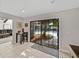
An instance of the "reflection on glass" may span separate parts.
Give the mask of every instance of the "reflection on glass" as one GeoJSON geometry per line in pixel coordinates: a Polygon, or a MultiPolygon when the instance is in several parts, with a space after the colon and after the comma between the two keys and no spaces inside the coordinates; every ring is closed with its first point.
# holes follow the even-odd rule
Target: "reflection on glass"
{"type": "Polygon", "coordinates": [[[52,48],[58,49],[59,44],[58,39],[59,41],[59,34],[58,36],[59,32],[58,29],[59,31],[58,25],[59,27],[59,23],[58,19],[50,19],[48,20],[32,21],[31,24],[31,37],[30,35],[31,39],[31,43],[32,42],[45,46],[52,48]]]}

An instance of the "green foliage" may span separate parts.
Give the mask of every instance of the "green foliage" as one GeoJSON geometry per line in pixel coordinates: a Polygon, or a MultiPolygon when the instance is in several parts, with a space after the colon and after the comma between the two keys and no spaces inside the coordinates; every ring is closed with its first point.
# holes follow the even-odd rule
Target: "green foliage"
{"type": "Polygon", "coordinates": [[[59,21],[55,19],[54,21],[53,19],[53,26],[58,27],[59,23],[59,21]]]}

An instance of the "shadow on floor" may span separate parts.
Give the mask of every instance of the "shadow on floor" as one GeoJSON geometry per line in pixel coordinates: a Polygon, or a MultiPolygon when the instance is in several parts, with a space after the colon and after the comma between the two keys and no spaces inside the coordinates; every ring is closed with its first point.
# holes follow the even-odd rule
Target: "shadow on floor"
{"type": "Polygon", "coordinates": [[[36,44],[32,45],[31,48],[33,48],[43,52],[51,55],[57,57],[59,57],[59,51],[56,49],[50,48],[43,46],[36,44]]]}

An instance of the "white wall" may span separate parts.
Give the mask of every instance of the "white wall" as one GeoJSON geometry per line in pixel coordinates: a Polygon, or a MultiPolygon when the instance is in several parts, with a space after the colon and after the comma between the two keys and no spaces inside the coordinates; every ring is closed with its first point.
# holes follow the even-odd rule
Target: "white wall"
{"type": "Polygon", "coordinates": [[[74,8],[76,9],[72,9],[64,11],[51,13],[44,14],[30,17],[26,18],[29,19],[27,21],[29,25],[27,30],[29,34],[28,37],[29,35],[29,42],[30,40],[30,21],[39,20],[47,19],[48,17],[48,19],[53,18],[59,18],[59,35],[60,49],[62,49],[68,51],[69,51],[69,49],[67,45],[68,44],[78,45],[79,47],[79,8],[74,8]]]}
{"type": "MultiPolygon", "coordinates": [[[[1,6],[1,2],[3,1],[0,0],[0,8],[1,6]]],[[[1,12],[1,7],[0,10],[1,12]]]]}
{"type": "Polygon", "coordinates": [[[0,20],[0,30],[4,29],[3,28],[3,22],[4,21],[0,20]]]}
{"type": "Polygon", "coordinates": [[[26,21],[27,20],[18,19],[20,20],[16,20],[16,27],[15,25],[16,29],[16,33],[17,32],[20,30],[21,32],[23,27],[24,29],[24,31],[27,32],[26,29],[25,25],[26,21]],[[22,28],[21,26],[18,30],[17,25],[19,22],[22,23],[22,28]]]}

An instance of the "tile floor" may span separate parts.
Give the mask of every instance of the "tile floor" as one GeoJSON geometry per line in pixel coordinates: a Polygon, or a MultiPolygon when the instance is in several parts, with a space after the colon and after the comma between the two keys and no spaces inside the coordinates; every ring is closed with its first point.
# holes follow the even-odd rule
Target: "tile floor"
{"type": "Polygon", "coordinates": [[[0,38],[0,44],[6,43],[7,42],[11,42],[12,40],[12,36],[10,36],[6,38],[0,38]]]}
{"type": "Polygon", "coordinates": [[[47,54],[36,49],[29,47],[34,44],[32,43],[26,43],[22,45],[18,44],[13,45],[11,42],[6,42],[8,43],[0,44],[0,57],[3,58],[56,58],[54,56],[47,54]]]}
{"type": "MultiPolygon", "coordinates": [[[[21,45],[19,43],[18,44],[13,44],[11,43],[12,37],[7,37],[8,38],[0,39],[0,58],[57,58],[55,57],[56,55],[58,55],[58,51],[54,49],[53,49],[52,50],[49,48],[43,46],[41,46],[37,44],[31,43],[31,42],[28,42],[28,43],[27,42],[24,44],[21,45]],[[52,55],[52,52],[54,53],[54,55],[52,55]],[[48,54],[48,50],[50,50],[48,54]],[[54,55],[55,55],[55,56],[54,55]]],[[[62,52],[60,53],[60,58],[68,57],[67,58],[71,56],[70,56],[62,52]]]]}
{"type": "Polygon", "coordinates": [[[59,56],[61,58],[72,58],[70,54],[68,53],[67,53],[60,51],[59,56]]]}

